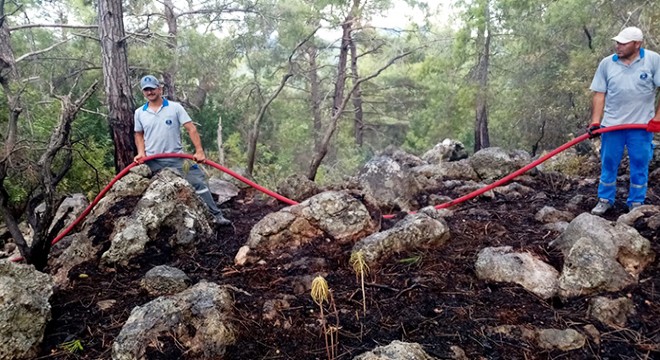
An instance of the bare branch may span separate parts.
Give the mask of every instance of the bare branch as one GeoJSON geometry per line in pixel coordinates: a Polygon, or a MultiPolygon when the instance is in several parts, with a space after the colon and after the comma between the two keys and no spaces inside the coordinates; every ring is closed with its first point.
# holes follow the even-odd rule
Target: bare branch
{"type": "Polygon", "coordinates": [[[49,51],[55,48],[56,47],[61,45],[69,41],[71,39],[66,39],[62,41],[51,46],[47,48],[43,49],[33,52],[25,54],[21,56],[15,60],[15,63],[19,63],[21,61],[38,55],[49,51]]]}
{"type": "Polygon", "coordinates": [[[182,12],[176,15],[177,19],[179,17],[190,15],[208,14],[229,13],[237,12],[244,13],[257,13],[257,12],[244,9],[236,8],[228,8],[226,9],[205,9],[193,10],[185,12],[182,12]]]}
{"type": "Polygon", "coordinates": [[[108,114],[103,113],[96,111],[90,110],[83,108],[81,108],[80,111],[83,112],[100,116],[106,118],[108,117],[108,114]]]}
{"type": "Polygon", "coordinates": [[[398,60],[413,53],[416,49],[414,49],[400,54],[392,58],[383,66],[373,73],[363,78],[358,79],[353,85],[349,92],[342,98],[341,102],[335,111],[320,143],[320,147],[314,155],[309,171],[308,176],[309,180],[313,180],[320,165],[327,152],[328,145],[337,128],[338,122],[347,104],[350,100],[352,95],[360,85],[362,83],[378,76],[398,60]]]}
{"type": "Polygon", "coordinates": [[[252,177],[252,173],[255,159],[256,145],[259,134],[259,125],[265,114],[265,113],[270,105],[281,92],[289,79],[293,76],[293,57],[300,48],[311,39],[320,28],[318,25],[314,30],[293,49],[288,58],[288,72],[283,76],[277,89],[261,107],[253,125],[249,140],[248,149],[248,159],[247,174],[252,177]]]}
{"type": "Polygon", "coordinates": [[[98,25],[82,25],[60,24],[25,24],[16,26],[8,28],[11,33],[13,31],[33,28],[61,28],[84,29],[94,29],[98,28],[98,25]]]}
{"type": "Polygon", "coordinates": [[[86,38],[96,41],[100,41],[100,39],[91,35],[76,32],[72,32],[71,34],[77,36],[77,37],[86,38]]]}

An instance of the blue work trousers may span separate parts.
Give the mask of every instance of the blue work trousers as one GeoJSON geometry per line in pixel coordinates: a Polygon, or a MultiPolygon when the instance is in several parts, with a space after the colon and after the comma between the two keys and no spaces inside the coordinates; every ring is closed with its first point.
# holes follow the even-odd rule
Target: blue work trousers
{"type": "Polygon", "coordinates": [[[604,133],[601,136],[602,141],[601,152],[601,172],[600,181],[598,189],[598,198],[607,200],[612,204],[614,203],[616,194],[616,182],[618,170],[625,147],[627,149],[630,166],[630,183],[627,204],[629,206],[633,203],[644,203],[646,196],[649,164],[653,156],[653,143],[652,145],[653,134],[642,129],[630,129],[628,130],[621,130],[604,133]]]}

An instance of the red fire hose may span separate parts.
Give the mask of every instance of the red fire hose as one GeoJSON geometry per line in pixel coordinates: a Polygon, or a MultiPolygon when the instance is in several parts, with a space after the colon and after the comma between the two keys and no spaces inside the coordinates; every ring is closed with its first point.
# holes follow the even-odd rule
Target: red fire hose
{"type": "MultiPolygon", "coordinates": [[[[480,189],[458,198],[442,204],[435,206],[436,210],[450,207],[474,198],[492,189],[503,185],[549,159],[559,153],[589,138],[589,134],[584,134],[559,147],[522,168],[491,184],[480,189]]],[[[127,174],[138,163],[132,163],[125,168],[111,180],[109,184],[105,187],[78,217],[54,239],[51,243],[53,245],[60,241],[82,221],[118,180],[127,174]]],[[[295,205],[299,203],[265,188],[242,176],[227,168],[207,159],[204,163],[224,172],[250,186],[270,196],[290,205],[295,205]]],[[[603,128],[593,131],[597,134],[619,130],[640,129],[646,129],[646,124],[631,124],[629,125],[620,125],[603,128]]],[[[141,161],[145,161],[162,158],[182,158],[194,160],[192,155],[173,153],[166,153],[146,157],[141,161]]],[[[389,219],[394,217],[394,214],[383,215],[383,218],[389,219]]],[[[19,261],[23,258],[15,258],[11,261],[19,261]]]]}

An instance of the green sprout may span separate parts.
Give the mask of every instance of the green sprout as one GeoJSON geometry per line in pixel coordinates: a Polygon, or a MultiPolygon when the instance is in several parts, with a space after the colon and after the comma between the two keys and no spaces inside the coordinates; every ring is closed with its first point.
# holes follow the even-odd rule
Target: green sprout
{"type": "Polygon", "coordinates": [[[59,347],[66,351],[70,353],[74,353],[78,351],[83,351],[83,347],[81,341],[78,339],[74,340],[73,340],[62,343],[59,347]]]}
{"type": "Polygon", "coordinates": [[[416,255],[418,256],[414,256],[407,258],[405,258],[398,260],[399,263],[407,265],[414,265],[420,263],[422,260],[422,256],[420,255],[416,255]]]}

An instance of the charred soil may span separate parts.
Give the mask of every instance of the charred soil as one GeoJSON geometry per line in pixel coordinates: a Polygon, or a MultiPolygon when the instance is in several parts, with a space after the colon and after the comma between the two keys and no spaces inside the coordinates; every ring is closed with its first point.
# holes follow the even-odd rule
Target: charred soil
{"type": "MultiPolygon", "coordinates": [[[[233,259],[238,249],[246,242],[251,228],[268,213],[283,208],[281,204],[243,194],[223,206],[226,216],[233,221],[233,227],[220,228],[214,241],[205,242],[186,252],[176,252],[159,242],[150,245],[149,251],[128,267],[102,271],[94,264],[82,264],[71,273],[72,287],[57,291],[51,299],[53,318],[46,331],[41,359],[110,359],[112,344],[133,308],[153,299],[139,285],[140,280],[153,266],[165,264],[180,268],[195,282],[205,280],[231,286],[235,300],[235,320],[238,330],[236,344],[228,348],[225,359],[328,359],[327,349],[318,305],[311,298],[304,279],[321,273],[326,279],[332,292],[333,304],[325,304],[325,322],[337,331],[336,359],[348,359],[394,340],[420,343],[429,355],[442,359],[454,359],[453,346],[461,347],[469,359],[646,359],[660,358],[660,267],[657,259],[641,274],[639,284],[619,293],[603,294],[609,297],[630,297],[637,309],[625,328],[610,328],[587,317],[588,298],[542,300],[516,284],[490,283],[477,279],[474,268],[477,253],[484,247],[506,245],[535,254],[561,271],[562,254],[547,244],[560,233],[544,229],[533,215],[545,205],[564,210],[570,199],[579,194],[593,198],[594,186],[581,187],[573,180],[539,176],[525,184],[547,196],[527,196],[514,201],[499,199],[479,199],[455,206],[453,216],[446,218],[451,230],[451,240],[439,249],[422,249],[389,257],[380,267],[371,269],[365,279],[366,309],[364,314],[360,284],[349,263],[351,244],[341,245],[329,239],[321,239],[303,248],[294,257],[322,258],[323,266],[316,268],[291,266],[291,259],[268,259],[267,264],[242,267],[234,266],[233,259]],[[591,336],[583,348],[567,352],[543,350],[530,343],[489,334],[488,328],[501,325],[521,325],[529,327],[583,330],[586,324],[594,324],[600,336],[591,336]],[[61,343],[79,339],[84,350],[71,353],[62,348],[61,343]],[[103,310],[97,305],[103,300],[115,300],[114,306],[103,310]],[[280,299],[275,307],[264,306],[267,300],[280,299]]],[[[186,359],[186,353],[172,337],[162,336],[149,350],[148,359],[186,359]]],[[[660,254],[659,233],[640,227],[639,232],[650,240],[655,254],[660,254]]],[[[649,190],[649,204],[660,204],[660,186],[649,190]]],[[[626,211],[623,203],[605,217],[612,220],[626,211]]],[[[383,230],[391,227],[397,220],[383,220],[383,230]]],[[[585,202],[580,210],[588,212],[593,201],[585,202]]],[[[442,195],[457,196],[447,189],[437,189],[442,195]]]]}

